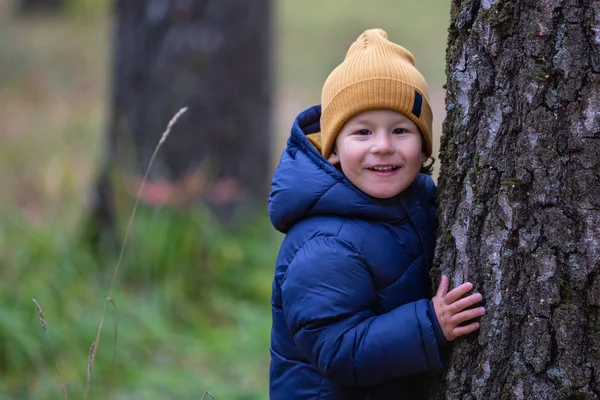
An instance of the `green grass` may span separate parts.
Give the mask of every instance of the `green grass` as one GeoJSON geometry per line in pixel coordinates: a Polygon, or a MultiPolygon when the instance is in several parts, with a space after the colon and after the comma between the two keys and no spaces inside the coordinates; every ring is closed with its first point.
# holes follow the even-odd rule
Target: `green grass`
{"type": "MultiPolygon", "coordinates": [[[[107,15],[107,1],[71,0],[65,17],[15,20],[8,13],[7,0],[0,0],[0,186],[0,303],[0,399],[61,399],[60,386],[50,347],[31,299],[40,301],[55,347],[63,378],[69,383],[69,399],[83,399],[90,344],[95,338],[117,255],[96,255],[80,237],[81,221],[86,211],[87,195],[101,161],[109,97],[110,22],[107,15]]],[[[140,208],[113,296],[120,314],[115,377],[111,399],[200,398],[207,389],[220,400],[267,398],[271,275],[281,237],[270,226],[264,211],[232,232],[218,225],[205,210],[197,209],[190,213],[174,207],[140,208]]],[[[279,0],[276,4],[276,21],[273,40],[276,49],[275,148],[273,159],[277,159],[293,117],[298,111],[319,101],[321,85],[331,69],[341,61],[349,45],[363,29],[374,27],[385,28],[391,39],[404,45],[416,55],[417,64],[428,79],[439,110],[443,111],[443,65],[449,4],[440,0],[422,0],[418,2],[338,0],[322,1],[279,0]]],[[[113,344],[114,309],[109,309],[92,376],[92,399],[102,398],[107,387],[113,344]]],[[[126,222],[131,204],[127,201],[119,218],[126,222]]]]}
{"type": "MultiPolygon", "coordinates": [[[[264,399],[268,364],[268,342],[270,325],[269,291],[272,265],[279,238],[265,222],[266,218],[249,222],[233,233],[214,226],[200,211],[191,214],[168,208],[158,211],[142,208],[122,267],[123,273],[113,297],[119,309],[119,328],[115,382],[116,394],[145,398],[162,398],[166,395],[190,398],[207,389],[227,399],[264,399]]],[[[22,217],[5,218],[0,227],[0,261],[4,277],[0,285],[0,298],[5,307],[0,308],[0,364],[3,369],[0,391],[2,398],[56,399],[61,395],[50,349],[31,300],[35,297],[41,305],[53,339],[63,376],[68,381],[71,398],[82,398],[89,347],[95,336],[114,263],[114,256],[95,261],[85,244],[53,227],[43,225],[36,229],[30,228],[22,217]]],[[[97,396],[106,389],[113,344],[114,311],[110,307],[95,364],[92,382],[93,391],[97,396]]]]}

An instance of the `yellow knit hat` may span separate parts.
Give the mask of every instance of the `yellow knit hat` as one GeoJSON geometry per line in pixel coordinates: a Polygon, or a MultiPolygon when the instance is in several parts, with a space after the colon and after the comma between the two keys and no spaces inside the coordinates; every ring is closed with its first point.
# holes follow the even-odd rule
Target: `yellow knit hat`
{"type": "Polygon", "coordinates": [[[389,41],[386,32],[380,29],[370,29],[362,33],[350,47],[343,62],[330,74],[323,86],[321,103],[322,108],[320,137],[310,138],[312,143],[319,149],[325,158],[329,156],[338,133],[349,119],[361,112],[377,109],[387,109],[399,112],[405,115],[417,125],[423,137],[423,151],[427,157],[431,156],[432,148],[431,134],[432,130],[432,112],[429,102],[428,86],[423,76],[416,68],[413,55],[405,48],[389,41]]]}

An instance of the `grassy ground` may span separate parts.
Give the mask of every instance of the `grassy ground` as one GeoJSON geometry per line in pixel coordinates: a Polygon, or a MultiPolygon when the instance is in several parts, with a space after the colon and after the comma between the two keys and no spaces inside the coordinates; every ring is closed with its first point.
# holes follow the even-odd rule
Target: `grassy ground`
{"type": "MultiPolygon", "coordinates": [[[[114,255],[96,257],[76,235],[79,220],[86,210],[86,197],[101,157],[110,90],[108,83],[110,24],[106,11],[107,1],[72,0],[68,15],[56,18],[12,19],[8,0],[0,0],[0,188],[0,349],[0,399],[60,399],[60,389],[52,354],[30,298],[40,301],[55,345],[63,379],[69,383],[69,398],[83,398],[89,347],[94,339],[115,261],[114,255]]],[[[222,230],[200,209],[191,215],[170,209],[140,210],[114,295],[119,311],[119,329],[113,399],[198,398],[208,389],[220,399],[261,399],[266,397],[270,319],[269,304],[271,273],[280,238],[262,214],[234,234],[222,230]]],[[[304,1],[277,0],[275,33],[277,79],[275,104],[276,160],[295,113],[319,101],[320,86],[331,69],[341,61],[349,44],[367,27],[386,28],[391,39],[406,45],[416,56],[418,65],[428,78],[437,115],[436,132],[443,116],[443,62],[449,4],[441,0],[404,1],[378,0],[367,2],[355,0],[304,1]]],[[[112,348],[114,310],[110,310],[94,368],[91,399],[99,397],[106,391],[112,348]]]]}

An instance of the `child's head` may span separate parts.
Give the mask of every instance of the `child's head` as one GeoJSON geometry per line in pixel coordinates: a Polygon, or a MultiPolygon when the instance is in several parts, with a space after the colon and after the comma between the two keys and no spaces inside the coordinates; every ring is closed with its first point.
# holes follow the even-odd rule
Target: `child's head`
{"type": "Polygon", "coordinates": [[[363,32],[350,47],[344,61],[330,74],[323,87],[320,142],[321,152],[328,161],[339,166],[350,181],[365,193],[380,198],[393,197],[408,187],[419,173],[423,164],[431,155],[432,110],[429,104],[427,83],[421,73],[416,69],[413,56],[408,50],[389,41],[385,32],[379,28],[363,32]]]}

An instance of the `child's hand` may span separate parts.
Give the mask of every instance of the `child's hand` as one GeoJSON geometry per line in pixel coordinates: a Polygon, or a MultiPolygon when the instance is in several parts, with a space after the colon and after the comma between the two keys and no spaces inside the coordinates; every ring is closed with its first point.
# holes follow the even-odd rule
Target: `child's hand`
{"type": "Polygon", "coordinates": [[[460,298],[470,291],[473,286],[470,282],[466,282],[459,286],[448,292],[449,284],[448,278],[442,274],[441,282],[435,297],[432,300],[436,316],[446,339],[451,341],[463,335],[469,334],[479,328],[479,322],[473,322],[465,326],[460,326],[459,324],[482,316],[486,311],[484,307],[480,307],[466,310],[465,309],[474,305],[482,300],[482,294],[476,293],[462,299],[460,298]]]}

